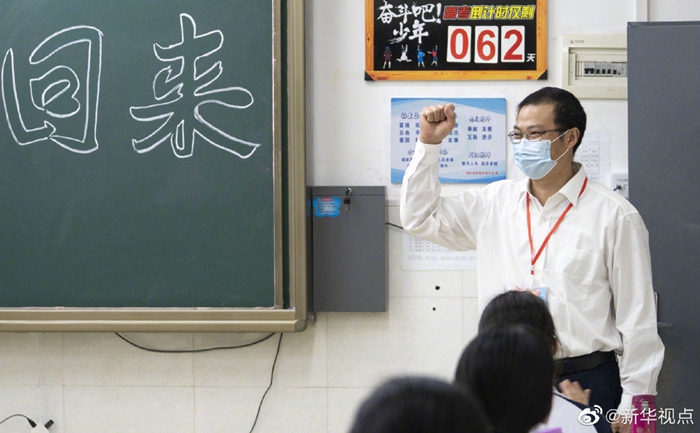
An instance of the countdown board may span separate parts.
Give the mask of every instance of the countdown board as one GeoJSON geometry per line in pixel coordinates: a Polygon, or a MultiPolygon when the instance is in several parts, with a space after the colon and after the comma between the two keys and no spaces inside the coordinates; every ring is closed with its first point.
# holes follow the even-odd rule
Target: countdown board
{"type": "Polygon", "coordinates": [[[448,4],[427,0],[416,0],[409,3],[404,0],[365,0],[366,40],[365,80],[530,80],[547,78],[547,59],[546,0],[493,0],[476,4],[448,4]]]}

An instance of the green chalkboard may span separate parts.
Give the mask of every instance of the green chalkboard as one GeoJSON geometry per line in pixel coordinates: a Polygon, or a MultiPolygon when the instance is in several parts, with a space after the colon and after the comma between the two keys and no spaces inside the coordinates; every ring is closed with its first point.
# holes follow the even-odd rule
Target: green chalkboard
{"type": "Polygon", "coordinates": [[[275,134],[276,118],[275,29],[275,0],[3,0],[0,4],[0,53],[3,57],[2,72],[3,117],[0,121],[0,308],[51,307],[84,308],[250,308],[278,306],[281,237],[279,148],[275,134]]]}

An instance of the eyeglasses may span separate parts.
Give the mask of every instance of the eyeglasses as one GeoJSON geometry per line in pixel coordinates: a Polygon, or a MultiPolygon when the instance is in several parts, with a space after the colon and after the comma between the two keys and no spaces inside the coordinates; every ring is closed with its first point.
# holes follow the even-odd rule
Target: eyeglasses
{"type": "Polygon", "coordinates": [[[532,142],[542,141],[544,134],[550,132],[563,132],[569,130],[560,128],[558,129],[547,130],[541,131],[532,131],[528,132],[512,131],[507,134],[508,137],[513,144],[519,144],[523,137],[532,142]]]}

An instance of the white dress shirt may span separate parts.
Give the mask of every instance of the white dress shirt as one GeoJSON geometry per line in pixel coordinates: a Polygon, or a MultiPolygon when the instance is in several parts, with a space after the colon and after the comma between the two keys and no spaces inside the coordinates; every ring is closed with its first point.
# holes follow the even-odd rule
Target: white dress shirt
{"type": "Polygon", "coordinates": [[[623,394],[620,409],[629,409],[633,394],[656,394],[656,384],[665,351],[657,331],[647,230],[637,210],[623,197],[589,178],[584,193],[578,197],[587,174],[579,163],[575,163],[576,175],[543,205],[530,194],[530,207],[533,244],[536,252],[570,202],[573,206],[549,240],[534,267],[534,277],[530,269],[531,257],[528,236],[526,202],[529,190],[529,179],[497,181],[479,189],[469,189],[455,195],[442,197],[438,174],[439,145],[426,145],[418,141],[414,155],[403,180],[400,206],[402,226],[410,233],[453,250],[476,249],[479,304],[480,312],[492,298],[506,290],[547,286],[547,302],[560,339],[559,357],[575,357],[598,351],[615,351],[618,355],[623,394]]]}

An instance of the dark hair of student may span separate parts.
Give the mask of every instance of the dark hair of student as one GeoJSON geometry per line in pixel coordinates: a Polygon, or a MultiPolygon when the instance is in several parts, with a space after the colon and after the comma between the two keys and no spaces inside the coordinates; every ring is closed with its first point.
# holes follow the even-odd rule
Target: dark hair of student
{"type": "Polygon", "coordinates": [[[532,427],[545,420],[551,410],[552,396],[552,380],[554,372],[554,363],[550,347],[540,332],[523,325],[507,325],[500,327],[490,328],[478,334],[464,350],[457,366],[455,377],[456,382],[471,390],[481,403],[496,432],[501,433],[528,433],[532,427]]]}
{"type": "Polygon", "coordinates": [[[553,319],[544,300],[530,293],[511,290],[498,295],[487,304],[481,316],[478,327],[479,334],[489,328],[503,326],[509,324],[520,324],[530,326],[542,334],[554,353],[558,347],[558,340],[553,319]]]}
{"type": "Polygon", "coordinates": [[[477,399],[470,394],[466,389],[437,378],[407,376],[390,379],[375,389],[361,404],[349,433],[491,433],[492,431],[477,399]]]}
{"type": "Polygon", "coordinates": [[[552,87],[544,87],[534,92],[521,101],[517,107],[517,113],[525,106],[532,105],[554,104],[554,123],[558,128],[567,129],[576,128],[580,131],[579,140],[573,148],[574,155],[583,138],[586,129],[587,117],[585,112],[579,100],[571,93],[563,89],[552,87]]]}

